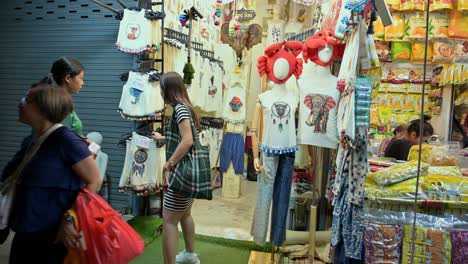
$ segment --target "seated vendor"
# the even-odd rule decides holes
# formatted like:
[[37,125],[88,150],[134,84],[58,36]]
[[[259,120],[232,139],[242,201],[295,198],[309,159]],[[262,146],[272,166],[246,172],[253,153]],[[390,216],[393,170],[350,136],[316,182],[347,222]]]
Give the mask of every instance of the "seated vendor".
[[[395,139],[389,143],[385,151],[384,157],[388,157],[406,161],[411,147],[413,145],[419,144],[420,140],[420,119],[411,122],[408,126],[406,135],[400,138]],[[424,125],[422,131],[423,142],[427,142],[427,140],[434,134],[434,130],[431,124],[424,120]]]

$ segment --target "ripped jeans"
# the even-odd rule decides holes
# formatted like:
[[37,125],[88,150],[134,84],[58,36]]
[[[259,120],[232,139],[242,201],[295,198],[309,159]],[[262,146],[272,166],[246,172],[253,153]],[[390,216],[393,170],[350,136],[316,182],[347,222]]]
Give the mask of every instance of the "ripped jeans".
[[272,208],[270,238],[270,242],[276,246],[280,246],[286,238],[286,224],[291,188],[294,165],[295,152],[281,154],[275,154],[263,153],[263,163],[264,171],[259,174],[257,181],[257,196],[256,205],[251,232],[255,242],[260,245],[264,245],[266,238],[271,204],[273,201]]

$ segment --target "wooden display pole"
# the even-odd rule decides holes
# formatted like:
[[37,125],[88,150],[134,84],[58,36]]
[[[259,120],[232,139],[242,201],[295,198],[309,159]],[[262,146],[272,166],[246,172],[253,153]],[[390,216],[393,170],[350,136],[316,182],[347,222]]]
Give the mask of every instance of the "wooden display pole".
[[317,207],[315,206],[311,206],[310,211],[310,220],[309,239],[309,257],[312,261],[315,257],[315,253],[316,233],[316,225]]

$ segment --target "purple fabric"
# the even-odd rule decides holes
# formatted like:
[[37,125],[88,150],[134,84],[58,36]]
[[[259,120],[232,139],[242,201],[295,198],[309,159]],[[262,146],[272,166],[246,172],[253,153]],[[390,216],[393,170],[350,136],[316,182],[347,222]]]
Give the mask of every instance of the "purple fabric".
[[464,264],[468,258],[468,231],[451,231],[450,233],[452,245],[452,264]]

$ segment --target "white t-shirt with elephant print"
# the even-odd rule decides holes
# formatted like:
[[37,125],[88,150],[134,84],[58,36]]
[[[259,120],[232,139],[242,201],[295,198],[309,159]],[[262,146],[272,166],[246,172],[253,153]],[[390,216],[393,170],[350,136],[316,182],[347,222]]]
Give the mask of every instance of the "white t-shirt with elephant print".
[[319,85],[315,77],[302,76],[297,82],[300,96],[298,130],[297,138],[298,144],[310,145],[329,148],[336,149],[338,145],[337,120],[337,113],[339,97],[339,92],[336,88],[336,78],[330,78],[326,83],[322,78]]
[[287,91],[284,93],[274,93],[271,89],[259,95],[258,97],[263,109],[263,135],[261,145],[261,151],[276,154],[283,154],[297,151],[296,136],[295,114],[298,103],[298,98],[294,93]]

